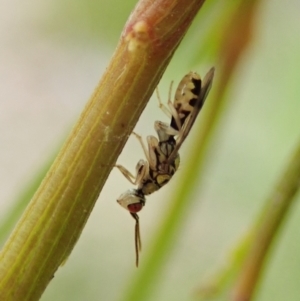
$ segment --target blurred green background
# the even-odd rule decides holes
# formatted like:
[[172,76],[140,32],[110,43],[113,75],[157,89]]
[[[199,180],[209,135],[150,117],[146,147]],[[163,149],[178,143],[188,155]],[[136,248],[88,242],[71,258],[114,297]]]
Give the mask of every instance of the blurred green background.
[[[255,18],[252,40],[235,73],[227,94],[229,101],[224,111],[207,158],[204,181],[189,196],[197,199],[181,227],[180,239],[171,253],[151,295],[151,300],[193,300],[195,291],[213,268],[217,267],[234,244],[247,230],[260,210],[298,141],[300,130],[300,23],[299,18],[300,2],[295,0],[286,2],[276,0],[260,2]],[[0,41],[0,100],[0,176],[1,182],[0,199],[2,228],[1,237],[3,243],[22,207],[20,198],[32,183],[41,181],[38,175],[52,159],[76,120],[109,62],[125,22],[134,6],[136,1],[67,1],[10,1],[0,0]],[[127,286],[139,273],[134,264],[133,219],[115,202],[118,196],[132,186],[118,171],[113,170],[81,237],[66,264],[60,268],[43,296],[41,301],[88,301],[120,299]],[[217,42],[212,27],[227,25],[226,11],[233,6],[232,1],[207,1],[175,55],[159,85],[161,95],[166,101],[170,81],[174,80],[176,85],[183,75],[192,69],[203,75],[213,64],[216,68],[216,83],[218,79],[218,66],[209,50],[216,48]],[[295,203],[277,240],[255,300],[262,301],[299,300],[300,209]],[[172,194],[181,180],[181,173],[198,133],[194,129],[181,150],[181,166],[175,177],[166,187],[148,198],[147,206],[140,215],[143,244],[140,266],[147,255],[147,250],[159,230],[158,226],[172,200]],[[155,95],[150,101],[135,130],[143,136],[154,135],[154,120],[166,120],[166,116],[159,110]],[[143,157],[142,149],[134,138],[130,138],[118,162],[133,171],[138,160]]]

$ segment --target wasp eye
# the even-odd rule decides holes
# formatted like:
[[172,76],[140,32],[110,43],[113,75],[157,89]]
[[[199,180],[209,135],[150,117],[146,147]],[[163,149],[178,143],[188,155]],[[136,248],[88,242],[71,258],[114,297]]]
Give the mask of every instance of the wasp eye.
[[140,211],[143,207],[144,204],[141,202],[137,203],[129,204],[128,206],[128,210],[132,213],[136,213]]

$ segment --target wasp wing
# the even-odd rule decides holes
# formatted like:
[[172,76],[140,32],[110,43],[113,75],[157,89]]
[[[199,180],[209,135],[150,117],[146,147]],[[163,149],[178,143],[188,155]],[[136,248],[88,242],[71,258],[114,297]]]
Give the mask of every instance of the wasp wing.
[[205,76],[202,82],[201,83],[201,88],[196,102],[194,106],[194,108],[190,114],[186,119],[184,123],[176,141],[176,144],[173,150],[168,159],[169,164],[170,163],[174,161],[176,157],[181,146],[185,140],[189,133],[203,105],[212,85],[212,83],[214,75],[215,68],[213,66]]

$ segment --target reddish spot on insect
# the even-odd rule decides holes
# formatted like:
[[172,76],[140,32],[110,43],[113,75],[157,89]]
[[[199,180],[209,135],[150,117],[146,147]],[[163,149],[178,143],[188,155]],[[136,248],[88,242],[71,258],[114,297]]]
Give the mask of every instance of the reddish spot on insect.
[[134,213],[138,212],[143,208],[143,204],[141,203],[137,203],[133,204],[128,205],[128,207],[127,207],[129,211],[129,212]]

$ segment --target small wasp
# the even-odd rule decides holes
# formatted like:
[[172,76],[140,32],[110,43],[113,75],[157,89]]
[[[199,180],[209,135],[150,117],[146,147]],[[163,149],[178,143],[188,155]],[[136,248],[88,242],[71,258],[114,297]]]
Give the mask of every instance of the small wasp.
[[143,141],[141,136],[133,132],[140,143],[146,156],[146,160],[139,160],[136,166],[136,176],[134,176],[124,167],[120,165],[115,165],[121,172],[133,185],[137,185],[137,189],[130,189],[121,195],[117,201],[121,206],[128,210],[136,222],[135,227],[135,238],[136,266],[138,266],[139,258],[139,253],[141,250],[141,242],[138,212],[142,209],[146,202],[145,195],[148,195],[158,190],[163,186],[168,183],[178,168],[180,161],[179,150],[189,133],[203,105],[211,87],[214,74],[214,68],[211,68],[202,81],[200,77],[197,73],[193,72],[188,73],[180,82],[176,90],[174,102],[171,102],[171,98],[172,82],[169,91],[168,107],[162,104],[161,99],[157,89],[157,95],[159,102],[159,106],[163,111],[171,120],[170,125],[160,121],[156,121],[154,125],[158,138],[151,136],[147,137],[148,149]]

